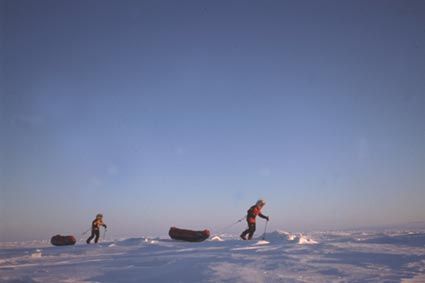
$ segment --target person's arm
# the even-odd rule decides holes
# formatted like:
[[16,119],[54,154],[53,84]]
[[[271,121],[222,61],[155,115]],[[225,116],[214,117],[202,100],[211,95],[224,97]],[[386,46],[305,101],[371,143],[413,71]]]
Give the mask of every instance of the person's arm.
[[267,220],[268,221],[269,221],[269,217],[264,215],[260,212],[258,215],[260,217]]
[[99,225],[103,226],[106,230],[107,226],[103,221],[104,220],[100,220]]

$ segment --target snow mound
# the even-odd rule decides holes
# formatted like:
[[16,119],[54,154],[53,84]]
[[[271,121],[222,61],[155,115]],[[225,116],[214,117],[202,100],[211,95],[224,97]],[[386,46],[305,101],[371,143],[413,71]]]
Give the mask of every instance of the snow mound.
[[285,231],[278,230],[273,232],[269,233],[266,234],[266,239],[267,239],[274,242],[280,242],[295,243],[303,245],[306,244],[318,244],[318,242],[312,239],[311,238],[300,233],[292,233]]
[[126,239],[121,239],[116,242],[115,241],[115,245],[120,246],[137,246],[148,243],[154,243],[154,241],[147,238],[124,238]]
[[298,241],[299,244],[318,244],[318,242],[310,238],[304,237],[306,236],[301,235]]
[[265,240],[260,240],[254,245],[266,245],[271,243]]
[[210,241],[216,241],[223,242],[224,241],[221,237],[217,236],[215,236],[211,238]]
[[38,249],[33,253],[31,254],[31,258],[41,258],[42,256],[42,251],[39,249]]

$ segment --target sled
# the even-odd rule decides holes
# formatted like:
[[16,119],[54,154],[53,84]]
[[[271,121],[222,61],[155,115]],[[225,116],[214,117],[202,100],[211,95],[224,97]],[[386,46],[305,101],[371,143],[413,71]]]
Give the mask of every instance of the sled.
[[202,231],[195,231],[191,230],[181,229],[175,227],[171,227],[169,231],[169,235],[172,239],[177,240],[179,240],[191,242],[201,242],[209,238],[210,235],[210,231],[206,229]]
[[73,245],[77,242],[76,241],[75,237],[70,235],[71,236],[69,236],[56,235],[51,238],[51,244],[55,246],[60,246]]

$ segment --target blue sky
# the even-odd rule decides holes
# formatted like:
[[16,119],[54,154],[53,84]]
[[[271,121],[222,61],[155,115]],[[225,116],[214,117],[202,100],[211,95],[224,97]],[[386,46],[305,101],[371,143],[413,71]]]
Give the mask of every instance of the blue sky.
[[[425,1],[51,1],[19,1],[1,1],[1,78],[0,241],[47,238],[57,233],[78,235],[85,230],[96,213],[102,212],[113,236],[165,235],[171,225],[197,229],[209,228],[216,231],[242,217],[249,206],[261,196],[268,201],[263,213],[271,215],[271,229],[301,230],[350,228],[425,220],[425,28]],[[242,223],[228,232],[239,232],[245,227]]]

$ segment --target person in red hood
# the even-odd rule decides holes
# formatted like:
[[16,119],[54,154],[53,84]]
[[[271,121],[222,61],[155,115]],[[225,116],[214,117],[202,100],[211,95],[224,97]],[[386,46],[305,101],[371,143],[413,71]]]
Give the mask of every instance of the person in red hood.
[[269,221],[269,217],[262,214],[261,211],[265,204],[264,200],[261,199],[256,202],[256,204],[251,207],[247,212],[247,217],[246,217],[248,225],[248,229],[242,232],[241,236],[240,234],[241,239],[246,240],[247,240],[246,236],[248,233],[248,240],[251,240],[256,229],[256,218],[257,214],[260,217]]

